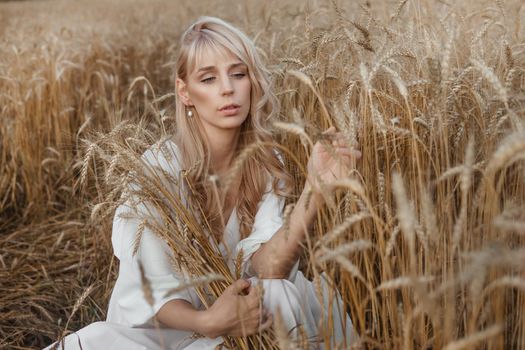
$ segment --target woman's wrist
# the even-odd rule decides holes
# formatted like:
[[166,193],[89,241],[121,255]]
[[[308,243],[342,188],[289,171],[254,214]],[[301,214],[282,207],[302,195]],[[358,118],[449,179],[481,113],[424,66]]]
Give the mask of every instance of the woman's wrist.
[[[310,184],[306,183],[304,188],[298,200],[295,205],[290,218],[290,222],[294,222],[299,224],[303,227],[310,228],[317,216],[318,210],[324,203],[324,199],[320,193],[313,190]],[[300,231],[302,236],[306,233],[301,229]]]
[[307,181],[305,185],[301,194],[299,202],[304,202],[308,204],[309,211],[315,212],[324,204],[325,200],[323,196],[319,191],[315,190],[311,184]]
[[209,338],[216,338],[221,335],[219,329],[217,329],[218,322],[215,319],[213,312],[209,309],[198,312],[199,316],[198,323],[200,326],[199,333]]

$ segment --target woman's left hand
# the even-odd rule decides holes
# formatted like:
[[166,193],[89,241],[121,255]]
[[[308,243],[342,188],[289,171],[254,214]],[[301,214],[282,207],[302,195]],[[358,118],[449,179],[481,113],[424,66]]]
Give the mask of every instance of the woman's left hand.
[[335,127],[331,127],[324,131],[322,135],[326,135],[331,142],[331,147],[327,144],[328,141],[323,142],[317,141],[314,146],[307,165],[307,181],[314,190],[321,192],[320,182],[325,185],[329,186],[332,182],[349,176],[351,170],[355,169],[356,161],[361,158],[361,152],[348,144],[344,136],[341,132],[336,132]]

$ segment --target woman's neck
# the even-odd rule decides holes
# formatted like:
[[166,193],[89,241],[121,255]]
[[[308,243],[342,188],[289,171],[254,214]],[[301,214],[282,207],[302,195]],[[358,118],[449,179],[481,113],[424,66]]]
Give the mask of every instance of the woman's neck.
[[240,133],[240,129],[226,131],[219,134],[213,135],[208,135],[210,146],[212,170],[217,174],[224,174],[229,168],[236,150]]

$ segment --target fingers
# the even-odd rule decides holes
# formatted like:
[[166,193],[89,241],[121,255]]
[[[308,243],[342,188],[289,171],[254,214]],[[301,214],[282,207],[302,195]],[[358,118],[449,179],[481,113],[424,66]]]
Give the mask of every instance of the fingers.
[[249,294],[245,297],[248,301],[248,303],[252,310],[257,313],[257,318],[261,315],[265,316],[264,315],[266,311],[263,306],[263,302],[262,298],[263,294],[263,290],[261,285],[255,285],[250,288]]
[[358,149],[352,147],[348,147],[344,145],[339,145],[337,146],[333,146],[332,148],[324,146],[323,147],[322,149],[323,153],[335,153],[341,156],[345,156],[350,157],[356,159],[360,159],[362,154],[361,153]]
[[342,132],[337,132],[335,131],[335,127],[331,127],[328,129],[321,133],[325,137],[321,138],[329,141],[333,147],[344,146],[355,148],[358,146],[355,140],[352,142],[348,142],[351,140]]
[[331,143],[333,147],[344,147],[357,148],[358,144],[354,143],[350,145],[347,138],[343,135],[342,135],[339,137],[333,138]]
[[342,133],[344,132],[336,131],[336,128],[333,126],[323,131],[321,134],[326,136],[330,139],[335,140],[343,140],[347,137]]
[[259,332],[261,332],[269,328],[273,323],[273,316],[271,313],[267,312],[267,313],[263,319],[263,323],[260,324],[259,328]]
[[361,153],[359,150],[351,148],[350,149],[346,147],[338,147],[336,150],[336,152],[342,156],[346,156],[350,157],[354,159],[360,159],[362,154]]
[[262,287],[261,285],[255,285],[251,287],[248,294],[248,296],[249,296],[259,301],[262,296],[263,292]]
[[[261,305],[259,307],[246,309],[238,315],[238,323],[230,329],[229,335],[238,336],[242,335],[245,336],[255,334],[263,331],[269,328],[273,323],[273,316],[269,310],[268,310]],[[242,298],[246,299],[248,296]]]
[[335,133],[336,130],[334,126],[331,126],[331,127],[322,132],[322,134],[331,134]]
[[232,294],[237,295],[242,293],[245,289],[250,287],[251,283],[249,280],[241,279],[240,279],[236,281],[231,285],[228,288]]
[[253,334],[257,332],[261,332],[269,328],[273,323],[273,316],[268,310],[264,309],[263,308],[260,312],[258,311],[252,315],[254,316],[251,320],[252,327],[250,327],[251,329],[251,333]]
[[334,170],[337,174],[336,177],[344,176],[348,175],[348,172],[356,168],[356,161],[361,158],[361,152],[357,150],[345,148],[338,148],[336,152],[339,157],[337,157],[336,161],[338,165]]

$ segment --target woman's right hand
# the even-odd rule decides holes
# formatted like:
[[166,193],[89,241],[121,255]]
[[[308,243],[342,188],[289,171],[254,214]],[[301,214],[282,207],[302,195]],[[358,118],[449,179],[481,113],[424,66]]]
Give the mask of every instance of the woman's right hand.
[[331,185],[333,182],[346,177],[350,175],[352,170],[356,168],[356,161],[361,158],[361,152],[353,147],[357,145],[348,145],[345,136],[340,132],[336,132],[335,127],[331,127],[322,133],[328,140],[331,140],[331,151],[328,145],[319,141],[315,144],[307,164],[307,183],[313,187],[318,193],[322,193],[322,189],[318,180],[327,185]]
[[[205,336],[212,338],[225,335],[234,336],[247,336],[264,330],[271,326],[272,322],[272,316],[269,312],[265,310],[262,304],[262,291],[256,286],[251,286],[250,280],[239,279],[229,286],[207,311],[209,323],[208,332]],[[247,295],[242,294],[246,289],[250,289]]]

